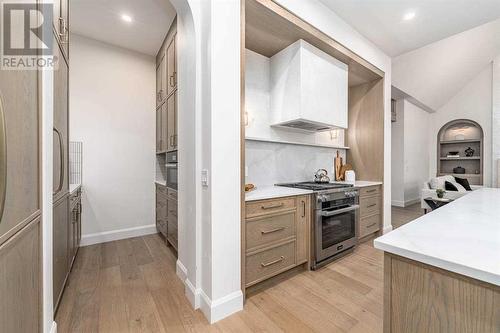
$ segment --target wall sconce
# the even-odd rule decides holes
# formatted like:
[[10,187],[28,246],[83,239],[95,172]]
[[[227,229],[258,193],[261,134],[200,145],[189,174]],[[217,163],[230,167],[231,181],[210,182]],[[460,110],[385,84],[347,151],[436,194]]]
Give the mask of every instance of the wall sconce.
[[331,140],[337,139],[338,137],[338,130],[336,129],[332,130],[330,130],[330,136]]

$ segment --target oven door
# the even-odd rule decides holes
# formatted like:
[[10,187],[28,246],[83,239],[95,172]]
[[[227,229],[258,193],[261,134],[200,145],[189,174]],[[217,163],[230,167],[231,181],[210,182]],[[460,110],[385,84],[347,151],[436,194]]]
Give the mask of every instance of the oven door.
[[176,190],[178,189],[178,179],[177,173],[178,167],[177,163],[167,163],[166,166],[166,183],[167,187]]
[[355,245],[357,240],[357,220],[359,208],[359,205],[355,205],[344,208],[330,211],[324,210],[317,210],[315,231],[316,249],[316,262],[319,262],[345,250]]

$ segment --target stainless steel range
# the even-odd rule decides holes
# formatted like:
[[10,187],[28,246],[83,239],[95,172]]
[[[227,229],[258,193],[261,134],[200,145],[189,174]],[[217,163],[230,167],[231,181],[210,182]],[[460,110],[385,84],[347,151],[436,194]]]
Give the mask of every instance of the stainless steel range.
[[315,269],[341,256],[354,247],[357,243],[357,230],[359,206],[359,202],[358,191],[348,184],[338,183],[325,183],[303,182],[301,183],[278,184],[278,186],[283,186],[310,190],[314,191],[313,206],[314,211],[313,222],[313,230],[314,258],[311,268]]

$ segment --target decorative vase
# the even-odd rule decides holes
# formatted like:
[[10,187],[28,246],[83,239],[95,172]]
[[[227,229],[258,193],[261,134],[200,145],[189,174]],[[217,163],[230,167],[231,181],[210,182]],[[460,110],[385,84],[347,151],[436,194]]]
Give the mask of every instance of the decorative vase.
[[437,191],[436,194],[437,192],[437,197],[441,199],[444,197],[445,192],[443,191]]
[[468,157],[472,157],[474,154],[475,150],[470,147],[468,147],[465,151],[465,156]]

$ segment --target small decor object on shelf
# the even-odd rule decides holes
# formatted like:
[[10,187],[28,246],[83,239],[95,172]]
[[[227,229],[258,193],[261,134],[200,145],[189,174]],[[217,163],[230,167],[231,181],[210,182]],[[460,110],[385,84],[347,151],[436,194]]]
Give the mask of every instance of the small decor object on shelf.
[[446,191],[442,189],[436,189],[436,194],[438,198],[443,198],[445,193],[446,193]]
[[464,168],[460,166],[457,167],[453,169],[453,173],[458,174],[465,174],[465,168]]
[[456,158],[460,157],[459,152],[457,151],[451,151],[447,154],[447,158]]
[[474,154],[475,150],[470,147],[468,147],[465,151],[465,156],[468,157],[472,157]]

